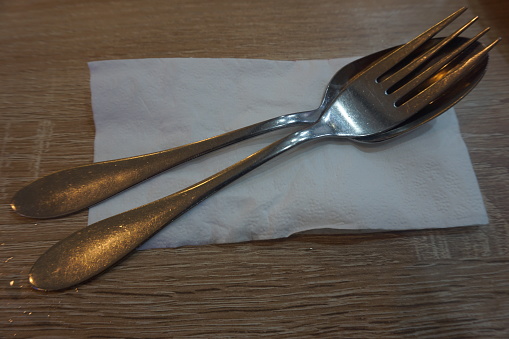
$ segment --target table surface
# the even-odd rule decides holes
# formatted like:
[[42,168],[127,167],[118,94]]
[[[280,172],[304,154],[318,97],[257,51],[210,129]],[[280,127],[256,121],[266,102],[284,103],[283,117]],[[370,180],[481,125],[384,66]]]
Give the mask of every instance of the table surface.
[[[0,337],[166,337],[192,335],[199,337],[310,336],[380,337],[415,336],[422,338],[454,337],[459,338],[507,338],[509,334],[509,195],[508,120],[509,1],[426,0],[417,5],[408,0],[282,1],[219,1],[197,0],[148,1],[5,1],[0,1],[0,202]],[[65,167],[92,162],[94,134],[87,62],[96,60],[163,57],[263,58],[289,60],[361,56],[405,41],[463,5],[470,8],[465,17],[480,15],[476,28],[492,26],[484,43],[501,35],[504,39],[491,54],[488,73],[475,90],[456,106],[462,133],[470,153],[490,219],[487,226],[435,230],[339,235],[302,235],[283,240],[138,251],[104,274],[74,289],[57,292],[33,291],[26,279],[33,262],[50,246],[87,223],[87,210],[55,221],[26,219],[10,211],[9,201],[13,194],[31,180]]]

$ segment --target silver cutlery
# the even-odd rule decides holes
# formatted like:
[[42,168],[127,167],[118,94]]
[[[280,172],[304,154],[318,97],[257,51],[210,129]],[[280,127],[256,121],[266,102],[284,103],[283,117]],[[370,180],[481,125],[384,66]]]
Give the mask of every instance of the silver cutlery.
[[487,30],[481,32],[471,39],[461,39],[457,36],[473,23],[475,18],[446,38],[429,40],[460,15],[465,9],[461,9],[429,29],[408,43],[392,50],[379,59],[350,77],[333,100],[323,107],[319,118],[313,124],[274,143],[216,174],[174,194],[145,205],[95,223],[73,234],[56,244],[40,257],[34,265],[29,275],[30,281],[34,287],[46,290],[56,290],[70,287],[93,277],[120,260],[161,228],[215,192],[262,164],[294,147],[313,140],[339,138],[371,143],[380,142],[405,133],[436,117],[462,98],[478,83],[486,69],[488,53],[498,40],[484,47],[477,41]]
[[[21,215],[33,218],[52,218],[67,215],[85,209],[106,199],[157,174],[183,163],[213,151],[243,140],[279,129],[314,123],[323,112],[338,95],[352,71],[366,67],[365,63],[373,61],[375,55],[380,56],[379,52],[350,64],[339,70],[330,81],[326,89],[320,106],[314,110],[284,115],[190,144],[158,152],[126,158],[95,163],[62,170],[38,179],[27,185],[18,191],[11,200],[11,208]],[[461,8],[458,12],[465,11]],[[362,137],[357,139],[362,142]]]

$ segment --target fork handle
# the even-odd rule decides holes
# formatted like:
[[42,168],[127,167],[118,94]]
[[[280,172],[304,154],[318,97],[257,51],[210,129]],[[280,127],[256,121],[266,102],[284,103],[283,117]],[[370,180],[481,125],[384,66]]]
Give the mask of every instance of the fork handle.
[[285,115],[258,123],[197,142],[159,152],[115,160],[95,163],[59,171],[39,179],[26,186],[16,193],[11,202],[12,209],[23,216],[35,218],[49,218],[61,216],[82,210],[159,173],[190,160],[218,149],[249,138],[278,129],[315,122],[318,117],[318,110],[314,110]]
[[117,262],[141,244],[160,229],[223,187],[271,159],[295,146],[316,138],[313,134],[308,132],[313,126],[297,132],[268,146],[235,164],[198,183],[166,197],[142,206],[97,222],[71,235],[53,246],[36,261],[29,275],[30,281],[36,288],[47,290],[57,290],[67,288],[89,279],[100,273]]

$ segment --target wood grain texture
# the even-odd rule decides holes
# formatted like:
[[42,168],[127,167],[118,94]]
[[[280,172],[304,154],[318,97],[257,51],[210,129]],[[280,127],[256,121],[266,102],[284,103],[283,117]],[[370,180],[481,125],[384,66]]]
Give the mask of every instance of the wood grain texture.
[[[502,0],[429,0],[418,3],[404,0],[287,1],[213,1],[203,0],[139,1],[0,1],[0,277],[0,338],[183,337],[331,337],[509,338],[509,188],[508,125],[509,2]],[[492,53],[488,73],[476,89],[456,107],[463,135],[469,150],[490,217],[488,226],[420,231],[326,236],[301,235],[285,240],[136,252],[102,276],[72,290],[48,294],[30,289],[26,276],[32,264],[49,246],[87,224],[87,212],[55,220],[34,220],[23,218],[10,211],[9,200],[17,189],[34,179],[65,167],[92,162],[94,134],[87,63],[95,60],[164,57],[224,57],[281,59],[286,60],[361,56],[402,42],[465,4],[471,8],[468,14],[482,16],[476,27],[493,26],[485,41],[500,35],[505,38]]]

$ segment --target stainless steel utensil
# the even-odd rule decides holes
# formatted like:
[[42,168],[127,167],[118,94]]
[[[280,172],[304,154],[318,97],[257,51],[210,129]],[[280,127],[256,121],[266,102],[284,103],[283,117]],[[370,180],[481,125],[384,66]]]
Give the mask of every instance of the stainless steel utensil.
[[[326,89],[320,106],[314,110],[284,115],[214,137],[163,151],[127,158],[95,163],[59,171],[36,180],[24,187],[16,193],[11,202],[12,209],[21,215],[33,218],[53,218],[76,212],[93,205],[150,177],[190,160],[218,149],[258,135],[279,129],[314,123],[337,96],[353,71],[366,67],[368,62],[372,62],[376,59],[371,55],[346,66],[337,72],[330,81]],[[381,52],[375,54],[380,57]]]
[[269,160],[293,147],[312,140],[328,138],[344,138],[369,142],[378,142],[384,140],[381,133],[393,131],[384,135],[386,139],[401,134],[437,116],[453,103],[461,99],[480,80],[487,64],[487,53],[499,40],[484,48],[476,41],[484,32],[458,46],[456,37],[474,21],[468,23],[450,36],[432,44],[423,53],[414,53],[427,41],[461,14],[462,9],[442,21],[408,43],[394,50],[350,79],[338,96],[324,111],[317,122],[274,143],[220,172],[190,187],[157,201],[95,223],[71,235],[48,250],[35,264],[30,273],[30,281],[37,289],[54,290],[70,287],[94,276],[115,263],[164,226],[221,188]]

